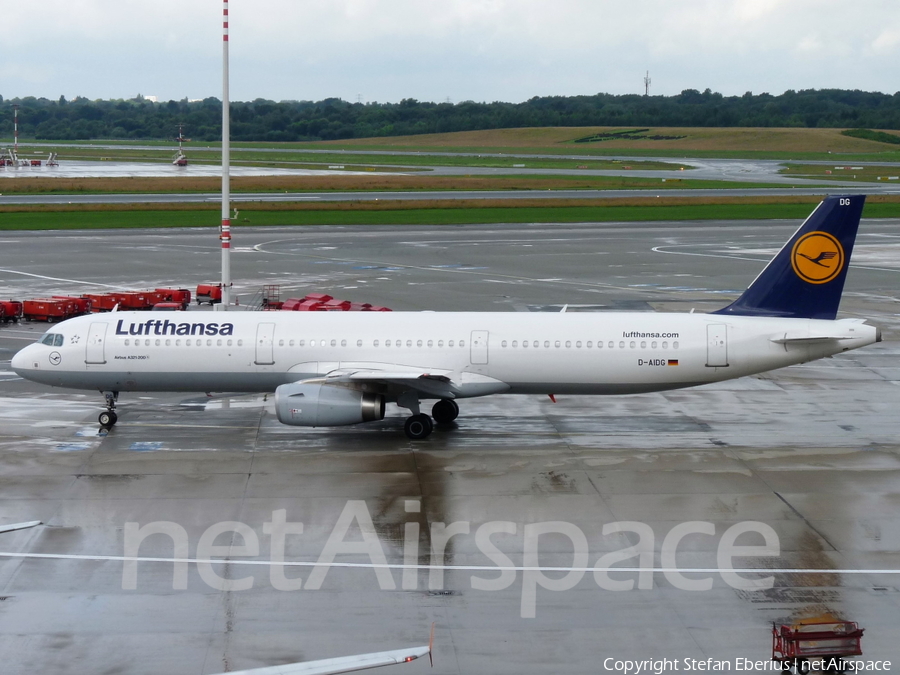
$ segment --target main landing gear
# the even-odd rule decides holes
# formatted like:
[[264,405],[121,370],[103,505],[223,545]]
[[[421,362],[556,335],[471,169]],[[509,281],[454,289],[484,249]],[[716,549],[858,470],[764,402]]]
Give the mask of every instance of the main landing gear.
[[98,418],[100,425],[108,429],[115,425],[118,419],[115,410],[117,400],[119,392],[117,391],[103,391],[106,401],[107,410],[101,413]]
[[418,396],[415,392],[406,392],[398,398],[398,405],[409,409],[413,414],[406,420],[404,428],[407,437],[413,440],[420,440],[426,438],[432,433],[435,423],[443,425],[453,422],[459,415],[459,407],[453,399],[443,399],[436,402],[432,409],[432,417],[420,412]]

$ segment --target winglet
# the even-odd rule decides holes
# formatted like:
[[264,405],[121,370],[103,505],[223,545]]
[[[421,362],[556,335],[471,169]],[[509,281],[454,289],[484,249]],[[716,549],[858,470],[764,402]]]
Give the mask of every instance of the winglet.
[[834,320],[837,313],[866,195],[850,196],[829,196],[823,200],[773,259],[739,298],[729,306],[712,313],[727,315],[784,317]]

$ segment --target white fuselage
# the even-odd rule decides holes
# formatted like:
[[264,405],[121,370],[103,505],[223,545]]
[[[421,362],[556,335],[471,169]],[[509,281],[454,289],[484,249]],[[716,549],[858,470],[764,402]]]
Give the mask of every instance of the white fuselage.
[[253,312],[180,313],[115,312],[78,317],[49,328],[57,344],[32,344],[17,353],[11,365],[24,378],[55,386],[106,391],[273,391],[277,386],[342,370],[361,369],[390,372],[402,368],[445,372],[450,379],[461,384],[458,397],[500,393],[583,394],[626,394],[679,388],[740,377],[828,356],[877,342],[878,329],[855,320],[832,321],[697,314],[636,313]]

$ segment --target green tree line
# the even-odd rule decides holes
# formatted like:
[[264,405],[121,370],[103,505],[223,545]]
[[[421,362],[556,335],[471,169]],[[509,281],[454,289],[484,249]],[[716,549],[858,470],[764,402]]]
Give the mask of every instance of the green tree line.
[[[506,128],[561,126],[807,127],[900,129],[900,92],[891,95],[853,90],[790,90],[778,95],[747,93],[741,96],[725,96],[714,92],[689,89],[673,96],[610,95],[535,97],[521,103],[491,102],[436,103],[405,99],[397,103],[354,103],[335,98],[318,101],[270,101],[232,102],[232,139],[239,141],[315,141]],[[140,96],[126,100],[50,99],[30,97],[6,100],[0,95],[0,137],[13,137],[13,104],[19,105],[19,138],[42,140],[136,139],[172,139],[181,123],[186,135],[197,141],[217,141],[221,134],[221,102],[217,100],[152,102]]]

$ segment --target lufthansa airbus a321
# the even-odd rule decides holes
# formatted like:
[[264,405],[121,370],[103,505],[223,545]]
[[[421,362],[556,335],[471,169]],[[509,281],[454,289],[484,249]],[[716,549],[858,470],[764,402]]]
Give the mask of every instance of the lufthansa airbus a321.
[[[119,392],[164,391],[203,392],[274,392],[277,417],[284,424],[302,426],[347,425],[383,419],[387,401],[411,411],[404,428],[410,439],[427,438],[434,425],[452,422],[460,412],[456,400],[493,394],[596,395],[629,394],[675,389],[727,380],[826,357],[881,341],[880,329],[861,320],[836,318],[865,196],[826,197],[742,295],[729,306],[709,314],[645,313],[452,313],[430,312],[355,313],[235,312],[224,314],[178,314],[166,319],[134,311],[98,314],[66,320],[14,356],[11,366],[21,377],[52,386],[102,391],[108,404],[98,421],[109,428],[117,422],[115,407]],[[435,400],[430,416],[420,411],[423,400]]]

